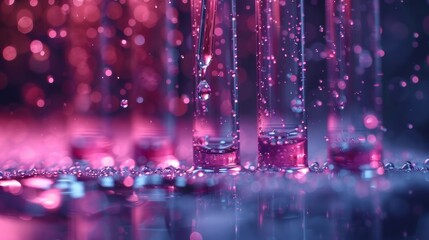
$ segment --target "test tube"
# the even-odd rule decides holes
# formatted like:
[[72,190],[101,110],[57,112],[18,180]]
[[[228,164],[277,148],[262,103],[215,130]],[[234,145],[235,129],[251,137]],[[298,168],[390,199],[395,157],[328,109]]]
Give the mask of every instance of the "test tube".
[[257,34],[257,76],[258,94],[257,98],[258,108],[258,167],[262,169],[308,170],[307,157],[307,132],[304,87],[305,75],[303,51],[304,43],[304,29],[303,18],[304,6],[302,0],[275,1],[269,0],[256,0]]
[[382,161],[382,120],[381,109],[382,105],[381,90],[381,71],[380,58],[383,53],[379,45],[380,38],[379,9],[379,0],[327,0],[326,5],[326,28],[328,75],[329,92],[330,96],[327,130],[328,134],[328,158],[335,170],[345,170],[354,172],[364,170],[373,169],[379,174],[383,174]]
[[194,91],[194,125],[193,140],[194,164],[196,168],[218,171],[231,170],[231,171],[240,170],[239,152],[238,94],[237,71],[236,24],[236,0],[192,0],[192,22],[196,67],[195,75],[196,85]]
[[128,3],[133,19],[129,20],[130,30],[130,44],[132,51],[132,62],[131,67],[133,74],[133,98],[131,102],[134,145],[134,155],[137,165],[143,165],[153,168],[179,167],[179,162],[175,155],[176,120],[180,98],[177,93],[178,60],[179,56],[178,48],[183,41],[183,35],[178,29],[178,12],[176,8],[176,1],[166,0],[150,0],[146,1],[130,0]]
[[129,87],[127,63],[124,50],[119,43],[120,39],[115,33],[120,31],[123,27],[118,23],[127,16],[121,15],[114,17],[111,13],[105,14],[106,9],[122,12],[122,5],[111,2],[100,2],[92,1],[78,2],[70,0],[70,16],[68,37],[69,41],[69,48],[67,54],[67,58],[71,66],[71,76],[75,91],[72,106],[67,106],[69,116],[69,127],[71,131],[71,154],[74,160],[87,162],[93,167],[113,166],[119,156],[118,147],[115,141],[115,135],[122,131],[127,118],[124,110],[126,104],[121,100],[126,99],[127,91]]

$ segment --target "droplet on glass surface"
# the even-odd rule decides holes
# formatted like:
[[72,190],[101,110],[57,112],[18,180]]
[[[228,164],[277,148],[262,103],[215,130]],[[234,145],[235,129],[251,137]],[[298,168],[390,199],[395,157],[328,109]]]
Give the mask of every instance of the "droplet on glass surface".
[[204,80],[200,82],[197,87],[198,98],[202,101],[207,101],[210,97],[211,93],[211,89],[207,81]]
[[302,100],[298,98],[294,98],[291,102],[291,110],[296,113],[301,113],[303,111],[304,107],[303,101]]
[[128,106],[128,100],[126,99],[122,99],[120,104],[122,108],[127,108]]

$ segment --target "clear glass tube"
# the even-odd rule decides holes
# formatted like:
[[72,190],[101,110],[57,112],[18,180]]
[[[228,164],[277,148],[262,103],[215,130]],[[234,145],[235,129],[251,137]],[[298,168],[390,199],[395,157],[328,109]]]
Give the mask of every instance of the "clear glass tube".
[[192,0],[192,22],[196,67],[195,76],[196,82],[194,98],[195,105],[194,114],[194,127],[193,140],[194,162],[196,168],[215,170],[240,169],[239,154],[238,90],[237,75],[236,18],[235,0]]
[[278,1],[266,0],[256,0],[257,31],[257,65],[258,78],[257,82],[258,88],[258,166],[262,168],[307,169],[307,135],[304,88],[304,67],[303,50],[304,44],[303,1],[299,0]]
[[134,147],[134,156],[138,165],[144,165],[154,168],[164,168],[170,166],[179,167],[179,162],[175,156],[176,124],[177,108],[179,100],[177,90],[178,58],[179,58],[178,47],[182,41],[178,38],[183,35],[177,30],[178,19],[175,1],[167,0],[150,0],[146,1],[130,0],[128,2],[131,13],[135,18],[133,25],[130,44],[132,52],[131,56],[132,62],[131,67],[133,74],[133,95],[131,103],[132,111]]
[[[115,37],[108,37],[108,31],[117,28],[114,24],[107,19],[106,15],[101,14],[107,3],[85,2],[81,4],[76,4],[70,0],[70,11],[72,17],[69,22],[68,49],[68,59],[70,63],[72,81],[75,88],[74,98],[70,108],[70,116],[68,120],[70,131],[70,149],[72,158],[76,161],[82,161],[88,163],[93,167],[114,166],[116,155],[113,150],[114,143],[113,139],[112,122],[113,116],[117,114],[119,110],[119,104],[120,98],[115,86],[114,75],[120,74],[114,70],[115,61],[108,61],[107,50],[113,50]],[[86,8],[93,10],[91,18],[86,15],[79,14]]]
[[381,74],[380,57],[382,53],[379,46],[380,37],[379,12],[378,0],[328,0],[326,4],[326,35],[328,51],[327,55],[328,66],[329,100],[328,129],[329,160],[336,169],[343,169],[353,171],[358,171],[366,169],[376,169],[379,174],[383,174],[382,161],[382,120],[381,109],[382,105],[381,90]]

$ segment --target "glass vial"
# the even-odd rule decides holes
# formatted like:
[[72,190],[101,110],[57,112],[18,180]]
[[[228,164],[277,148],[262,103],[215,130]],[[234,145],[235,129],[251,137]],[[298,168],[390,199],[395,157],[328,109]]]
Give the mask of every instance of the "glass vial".
[[214,171],[235,170],[240,169],[239,152],[238,94],[236,32],[236,9],[235,0],[192,0],[192,14],[193,42],[196,64],[195,78],[196,82],[194,93],[194,126],[193,141],[194,163],[195,167]]
[[133,128],[134,148],[134,155],[137,165],[143,165],[153,168],[164,168],[170,166],[179,167],[179,162],[175,156],[176,117],[178,104],[177,82],[179,50],[182,34],[178,30],[178,13],[176,7],[176,1],[166,0],[149,0],[145,1],[135,0],[128,1],[131,13],[135,18],[130,38],[131,57],[132,61],[131,67],[133,74],[133,99],[131,103]]
[[258,77],[257,81],[258,89],[258,166],[262,169],[280,169],[292,170],[307,169],[307,135],[304,88],[305,74],[303,53],[304,41],[304,31],[303,16],[304,8],[302,0],[277,1],[273,0],[256,0],[257,34],[257,67]]
[[[120,110],[119,103],[120,99],[119,94],[116,90],[119,84],[114,77],[120,75],[116,70],[116,61],[111,60],[107,54],[108,50],[115,51],[116,36],[109,36],[108,31],[116,31],[117,25],[101,12],[108,6],[106,2],[83,2],[79,4],[69,0],[71,16],[69,23],[68,46],[67,58],[69,62],[74,93],[73,101],[69,109],[69,115],[68,122],[70,130],[70,149],[73,160],[79,162],[84,162],[95,168],[115,165],[116,155],[113,150],[114,146],[114,134],[112,122]],[[91,14],[81,14],[85,9],[91,9]]]
[[328,158],[333,167],[338,170],[359,171],[373,169],[379,174],[383,174],[382,161],[382,135],[380,130],[382,125],[381,110],[382,105],[381,90],[381,72],[380,57],[382,53],[379,46],[380,36],[379,13],[379,5],[378,0],[327,0],[326,5],[326,27],[328,75],[329,92],[328,137]]

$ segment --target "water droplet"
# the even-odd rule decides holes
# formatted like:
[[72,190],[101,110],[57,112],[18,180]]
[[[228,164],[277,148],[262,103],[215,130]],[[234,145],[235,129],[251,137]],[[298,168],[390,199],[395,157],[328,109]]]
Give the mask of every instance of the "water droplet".
[[427,158],[424,162],[424,167],[427,169],[425,170],[429,170],[429,158]]
[[162,175],[165,179],[169,179],[170,180],[174,179],[176,171],[176,170],[173,166],[169,166],[162,170]]
[[393,163],[389,162],[384,165],[384,169],[388,171],[395,170],[395,167]]
[[198,97],[199,99],[203,101],[207,101],[210,97],[211,91],[211,89],[208,83],[204,80],[200,82],[197,87]]
[[122,99],[120,104],[122,108],[127,108],[128,106],[128,100],[126,99]]
[[325,162],[323,165],[322,170],[325,171],[330,171],[334,169],[334,165],[333,164],[329,162]]
[[302,100],[298,98],[294,98],[291,102],[291,110],[296,113],[301,113],[303,111],[304,107],[303,101]]
[[324,30],[323,26],[320,25],[319,28],[319,32],[324,32]]
[[319,172],[320,168],[320,166],[318,162],[314,162],[314,163],[310,165],[310,170],[313,172],[317,172],[315,173]]
[[345,108],[347,101],[347,99],[345,95],[341,95],[337,98],[337,102],[339,109],[343,110]]
[[406,161],[402,167],[400,168],[403,170],[410,171],[414,169],[414,165],[409,161]]

